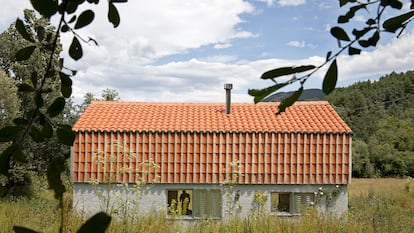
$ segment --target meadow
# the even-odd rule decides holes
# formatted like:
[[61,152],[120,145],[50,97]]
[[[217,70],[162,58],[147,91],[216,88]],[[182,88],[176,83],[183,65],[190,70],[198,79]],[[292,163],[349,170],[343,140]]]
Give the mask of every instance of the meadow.
[[[186,227],[176,221],[166,219],[164,214],[157,214],[140,217],[136,219],[123,221],[119,220],[113,220],[107,232],[150,232],[175,233],[180,232],[193,233],[222,232],[247,233],[276,232],[369,232],[377,233],[404,232],[414,232],[414,180],[410,178],[404,179],[353,179],[349,187],[349,212],[346,218],[339,219],[327,216],[319,216],[316,212],[312,212],[308,215],[295,219],[271,216],[255,216],[245,219],[231,219],[227,221],[218,221],[204,220]],[[13,225],[23,226],[41,232],[59,232],[60,220],[61,213],[57,203],[53,198],[53,194],[46,191],[39,191],[37,197],[30,200],[26,199],[4,200],[0,202],[0,232],[13,232]],[[64,232],[76,232],[85,220],[69,211],[64,211]],[[70,205],[70,195],[65,198],[66,210]]]

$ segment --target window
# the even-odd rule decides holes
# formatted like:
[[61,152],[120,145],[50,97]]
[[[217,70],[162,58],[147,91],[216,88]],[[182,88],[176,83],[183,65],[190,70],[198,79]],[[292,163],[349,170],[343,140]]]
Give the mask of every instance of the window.
[[290,205],[290,199],[291,193],[273,193],[275,192],[271,193],[271,211],[274,212],[285,213],[289,213],[291,212]]
[[307,208],[313,204],[314,200],[314,193],[283,193],[271,192],[271,211],[281,215],[286,214],[301,214],[305,213]]
[[168,213],[171,215],[192,215],[192,201],[193,191],[191,190],[168,190],[167,193],[168,209]]
[[167,190],[168,214],[171,215],[190,216],[196,218],[210,218],[217,219],[221,218],[221,194],[220,190]]

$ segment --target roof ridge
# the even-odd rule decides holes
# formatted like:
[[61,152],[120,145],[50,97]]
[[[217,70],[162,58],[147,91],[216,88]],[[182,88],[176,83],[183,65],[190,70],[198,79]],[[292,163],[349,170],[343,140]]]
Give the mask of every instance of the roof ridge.
[[[162,102],[132,101],[117,101],[97,100],[93,100],[92,99],[91,104],[138,104],[159,105],[196,105],[215,104],[213,105],[226,104],[223,102]],[[329,104],[329,102],[325,100],[313,100],[311,101],[297,101],[293,104],[296,105],[312,105]],[[253,105],[251,104],[258,105],[263,105],[280,104],[280,102],[261,102],[254,104],[256,103],[250,102],[232,102],[232,104],[241,105]]]

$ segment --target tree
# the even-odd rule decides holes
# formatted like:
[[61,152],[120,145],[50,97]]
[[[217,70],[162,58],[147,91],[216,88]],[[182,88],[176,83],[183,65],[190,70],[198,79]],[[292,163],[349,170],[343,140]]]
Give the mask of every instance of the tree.
[[[0,173],[8,177],[12,176],[10,168],[17,162],[24,165],[32,155],[25,149],[29,148],[28,139],[40,143],[57,139],[58,144],[64,146],[72,146],[75,136],[69,124],[58,124],[54,121],[64,111],[66,103],[72,92],[72,81],[70,77],[77,72],[65,67],[63,59],[59,59],[59,64],[55,65],[55,57],[59,57],[59,34],[69,32],[73,34],[73,38],[69,48],[69,56],[75,60],[81,59],[83,55],[82,46],[80,41],[97,43],[94,39],[85,40],[77,34],[76,30],[85,27],[94,20],[94,12],[90,10],[85,10],[78,14],[78,6],[90,4],[98,4],[100,0],[31,0],[32,6],[45,20],[56,14],[60,14],[60,20],[55,32],[48,32],[43,25],[34,25],[31,21],[18,19],[15,24],[16,36],[21,37],[25,40],[14,48],[18,48],[13,60],[6,60],[4,69],[8,72],[14,64],[23,66],[37,63],[29,59],[36,59],[37,53],[45,51],[49,56],[44,60],[38,57],[45,66],[41,66],[42,73],[34,65],[28,74],[23,72],[18,76],[18,92],[22,97],[24,93],[31,93],[32,99],[28,98],[27,103],[21,98],[22,105],[30,106],[28,113],[13,120],[13,125],[2,127],[0,131],[0,142],[9,144],[0,155]],[[47,163],[47,175],[49,187],[55,192],[55,198],[59,200],[61,213],[61,225],[60,232],[63,232],[63,194],[66,190],[60,175],[65,171],[65,163],[70,153],[54,154],[54,155]],[[94,216],[81,227],[79,232],[104,232],[110,221],[110,217],[102,212]],[[120,22],[119,14],[114,2],[125,2],[125,0],[109,0],[108,5],[108,20],[116,28]],[[55,89],[56,79],[59,84],[60,93],[52,98],[52,102],[47,101],[50,93]],[[21,227],[13,227],[16,232],[33,232]],[[13,48],[5,51],[14,51]]]
[[[31,48],[29,42],[22,37],[17,29],[17,24],[23,23],[23,21],[14,23],[4,32],[0,36],[0,66],[13,78],[15,90],[14,96],[18,96],[17,112],[12,116],[8,116],[9,126],[15,118],[20,120],[30,118],[36,108],[39,104],[39,110],[46,111],[46,108],[40,105],[49,105],[59,94],[60,79],[51,78],[44,81],[43,88],[44,95],[41,99],[38,94],[32,90],[38,85],[37,80],[38,76],[46,75],[46,68],[48,64],[48,59],[51,59],[50,65],[52,69],[57,69],[59,65],[59,54],[61,50],[61,45],[58,39],[56,42],[56,53],[51,56],[47,49],[48,44],[54,34],[55,29],[46,18],[37,18],[33,10],[24,10],[24,22],[28,28],[27,33],[31,38],[35,38],[45,46],[34,50],[29,58],[25,60],[20,60],[18,56],[14,52],[16,47],[27,46]],[[24,186],[28,186],[28,172],[31,171],[35,173],[44,173],[48,163],[55,154],[64,153],[68,153],[70,147],[59,144],[54,138],[50,136],[50,130],[51,124],[61,124],[62,117],[43,123],[47,126],[42,128],[40,121],[47,121],[39,118],[39,121],[34,121],[28,133],[34,137],[23,137],[20,143],[21,151],[27,155],[24,162],[13,160],[9,163],[12,173],[5,182],[2,183],[2,187],[7,191],[2,194],[13,195],[20,193],[20,189],[28,190]],[[42,129],[51,140],[42,140],[45,136],[41,134]],[[6,148],[1,148],[2,152]],[[24,192],[25,195],[30,193]]]
[[345,88],[338,88],[326,98],[338,111],[338,112],[353,130],[353,175],[356,177],[367,177],[412,176],[414,169],[414,107],[411,100],[414,99],[414,71],[399,74],[393,73],[380,78],[377,82],[366,81],[357,83]]
[[[410,4],[410,9],[414,9],[414,4],[414,0],[409,1],[391,0],[367,0],[363,1],[349,0],[339,0],[339,7],[349,7],[347,12],[343,15],[338,16],[337,21],[338,24],[347,24],[363,10],[371,14],[367,21],[360,27],[351,29],[351,33],[347,33],[345,29],[339,26],[335,26],[330,29],[330,33],[338,42],[339,49],[335,54],[330,51],[327,52],[325,62],[319,65],[309,65],[282,67],[270,70],[262,74],[261,79],[274,81],[272,86],[262,89],[249,89],[248,94],[254,97],[254,103],[259,102],[267,96],[288,85],[296,82],[300,82],[300,88],[289,97],[281,101],[278,113],[282,112],[288,107],[292,105],[300,96],[303,91],[303,87],[305,83],[313,74],[324,66],[329,65],[322,84],[322,89],[326,95],[330,94],[335,88],[338,77],[338,72],[337,57],[347,51],[349,56],[359,55],[363,50],[375,47],[380,40],[383,33],[393,33],[399,38],[414,17],[414,10],[406,12],[401,12],[404,4]],[[291,76],[290,80],[280,82],[276,79],[283,76]]]
[[119,94],[116,90],[107,88],[106,89],[102,91],[102,99],[108,101],[115,101],[119,100]]
[[[0,125],[4,126],[13,124],[11,120],[18,116],[19,110],[19,101],[17,95],[17,88],[15,83],[13,79],[7,76],[5,72],[0,69]],[[5,186],[8,182],[8,178],[1,174],[0,175],[0,196],[4,196],[7,191]],[[0,144],[0,151],[3,151],[9,144],[4,142]]]
[[4,126],[5,125],[10,125],[13,119],[18,116],[19,110],[19,101],[17,95],[17,88],[15,83],[13,79],[7,76],[5,72],[0,69],[0,125]]

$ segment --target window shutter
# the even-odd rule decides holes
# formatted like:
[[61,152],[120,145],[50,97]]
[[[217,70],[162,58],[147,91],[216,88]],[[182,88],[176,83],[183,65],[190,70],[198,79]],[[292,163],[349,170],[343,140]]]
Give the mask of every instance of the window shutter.
[[271,210],[272,212],[276,212],[278,211],[279,199],[279,193],[271,193]]
[[193,195],[193,200],[194,198],[193,205],[193,213],[194,217],[205,217],[207,214],[207,209],[206,211],[207,205],[206,201],[207,197],[207,193],[206,190],[194,190]]
[[221,195],[220,190],[210,190],[209,193],[207,201],[208,210],[209,210],[207,214],[209,217],[216,218],[221,218]]
[[298,193],[295,193],[294,196],[294,206],[293,210],[294,214],[299,214],[301,213],[302,203],[302,194]]
[[305,195],[305,196],[304,200],[303,205],[308,206],[312,205],[311,204],[312,201],[313,203],[313,195],[315,194],[308,193],[303,194]]

